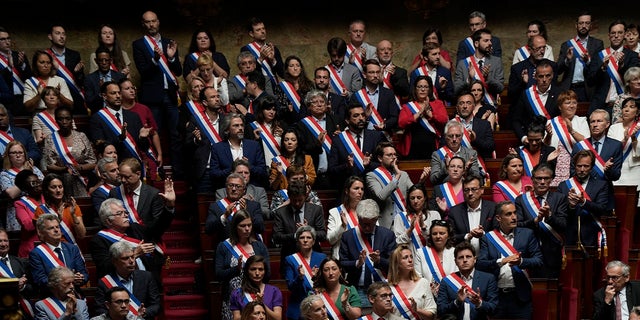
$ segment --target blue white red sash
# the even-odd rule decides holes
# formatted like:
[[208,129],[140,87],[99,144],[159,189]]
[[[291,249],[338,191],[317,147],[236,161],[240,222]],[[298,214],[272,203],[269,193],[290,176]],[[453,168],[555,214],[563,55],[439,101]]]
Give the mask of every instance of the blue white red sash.
[[72,173],[75,176],[82,182],[85,187],[87,187],[87,182],[83,176],[82,177],[75,167],[79,165],[73,156],[64,138],[56,131],[51,133],[52,140],[55,150],[62,162]]
[[258,295],[250,293],[244,292],[243,293],[243,304],[245,305],[251,302],[256,300],[257,296]]
[[349,230],[354,228],[358,226],[359,225],[357,217],[355,212],[351,210],[349,210],[343,205],[341,205],[337,207],[337,209],[339,214],[345,213],[345,219],[347,223],[346,230]]
[[281,165],[281,171],[284,177],[285,176],[286,178],[286,171],[290,164],[288,160],[283,156],[281,155],[277,155],[279,156],[273,157],[272,161],[276,163]]
[[[607,248],[607,237],[605,228],[596,216],[592,214],[588,211],[583,209],[584,210],[579,210],[579,215],[591,215],[593,219],[596,223],[600,229],[597,235],[598,243],[600,244],[598,248],[599,251],[604,249],[606,254]],[[575,176],[564,181],[569,189],[573,189],[577,190],[578,194],[582,194],[586,200],[591,201],[591,198],[582,185]]]
[[[60,218],[60,228],[63,236],[66,241],[71,244],[77,245],[76,239],[75,238],[69,226]],[[50,207],[45,203],[44,203],[40,205],[39,206],[44,213],[53,214],[57,216],[59,216],[57,212]]]
[[[426,118],[422,117],[421,116],[418,120],[418,121],[423,128],[439,137],[440,137],[440,133],[438,131]],[[414,115],[420,112],[421,112],[421,110],[417,103],[413,101],[412,101],[405,104],[411,113]]]
[[584,56],[588,56],[588,52],[587,50],[582,44],[579,40],[579,39],[576,35],[576,37],[569,40],[567,42],[569,46],[573,47],[573,48],[575,52],[576,59],[581,62],[583,66],[587,63],[581,58]]
[[[423,246],[422,241],[423,236],[422,234],[422,230],[420,226],[420,222],[417,218],[414,223],[414,227],[410,236],[411,242],[416,250],[420,250]],[[404,227],[408,230],[411,226],[411,218],[409,217],[407,212],[401,212],[399,214],[403,222]]]
[[16,176],[21,170],[14,167],[13,168],[5,169],[4,172],[8,173],[11,177],[15,178]]
[[369,118],[372,124],[380,126],[385,122],[379,113],[378,114],[377,108],[372,102],[367,92],[366,87],[355,92],[355,95],[360,104],[362,105],[365,110],[369,109],[371,112]]
[[263,124],[258,123],[256,120],[250,123],[253,130],[259,129],[259,135],[262,141],[266,146],[271,155],[271,157],[275,157],[280,155],[280,146],[274,136],[271,132],[268,127]]
[[129,295],[130,301],[129,307],[129,312],[136,316],[139,315],[138,311],[141,305],[141,303],[138,298],[134,296],[133,292],[129,291],[124,285],[118,278],[111,275],[106,275],[99,280],[109,289],[115,287],[120,287],[125,288]]
[[336,68],[331,64],[330,64],[326,66],[325,67],[329,70],[330,76],[330,82],[332,87],[335,92],[336,93],[340,95],[344,92],[348,90]]
[[8,59],[6,58],[2,55],[0,55],[0,70],[6,69],[10,69],[12,78],[13,85],[19,89],[19,92],[14,92],[14,94],[22,94],[24,91],[24,84],[20,78],[19,75],[20,74],[18,70],[14,67],[10,67],[9,64]]
[[[639,122],[635,121],[632,125],[630,125],[627,131],[629,137],[626,141],[623,147],[623,161],[627,159],[628,155],[631,153],[632,149],[632,145],[633,145],[631,137],[632,136],[632,132],[636,126],[638,126]],[[636,139],[640,136],[640,130],[639,130],[635,133]]]
[[545,105],[543,103],[537,90],[537,85],[533,85],[525,90],[525,94],[529,103],[532,108],[534,114],[538,116],[544,115],[548,120],[552,118],[551,117],[546,109]]
[[[474,149],[476,148],[472,146],[471,141],[471,136],[469,128],[468,130],[463,124],[463,133],[461,141],[461,145],[467,148],[476,150]],[[486,168],[486,166],[482,157],[477,157],[478,164],[479,166],[479,170],[482,175],[486,177],[489,177],[488,171]],[[453,118],[458,122],[462,123],[462,121],[458,114]],[[494,153],[495,155],[495,150]]]
[[55,317],[57,319],[61,318],[64,313],[66,310],[66,306],[59,300],[53,297],[49,297],[42,300],[42,301],[45,306],[45,308],[49,310]]
[[[346,57],[346,61],[348,61],[358,69],[361,75],[363,74],[362,56],[361,56],[359,48],[355,48],[352,44],[348,44],[347,46]],[[353,56],[353,60],[349,59]]]
[[186,105],[189,111],[190,111],[197,123],[199,128],[203,131],[209,140],[210,144],[214,144],[223,141],[215,128],[211,123],[208,116],[205,111],[200,111],[197,105],[192,101],[187,101]]
[[[0,261],[0,278],[17,278],[10,269],[4,262]],[[21,297],[20,298],[20,304],[24,312],[28,313],[32,318],[34,314],[34,313],[31,305],[29,301]]]
[[[389,170],[382,166],[381,166],[373,170],[373,172],[382,182],[383,186],[387,186],[391,182],[393,178]],[[398,211],[402,212],[406,211],[405,202],[406,202],[400,188],[397,187],[391,195],[393,201]]]
[[446,182],[438,186],[446,202],[447,206],[447,208],[451,208],[456,205],[460,203],[460,202],[455,192],[453,185],[449,182]]
[[338,309],[334,301],[330,298],[329,294],[325,291],[323,291],[323,292],[319,294],[320,298],[323,300],[327,313],[328,314],[330,319],[337,320],[342,320],[344,319]]
[[[424,65],[417,68],[413,71],[414,76],[416,77],[421,76],[425,76],[429,77],[429,71],[426,65]],[[439,91],[435,89],[435,85],[436,85],[434,82],[433,86],[433,90],[431,90],[435,98],[435,99],[439,99],[437,91]],[[436,77],[437,79],[437,75],[436,73]]]
[[144,226],[144,223],[139,215],[138,211],[134,205],[133,198],[130,204],[125,188],[125,186],[121,184],[116,190],[116,194],[117,198],[121,200],[125,209],[125,210],[129,212],[129,221],[133,223],[137,223]]
[[393,85],[390,78],[391,77],[391,73],[386,70],[386,66],[383,66],[382,70],[383,70],[382,80],[383,84],[383,86],[389,89],[393,90]]
[[17,200],[25,205],[25,207],[29,209],[31,213],[35,213],[36,210],[38,206],[38,203],[33,199],[25,195],[26,196],[23,196]]
[[[137,239],[130,237],[123,233],[118,232],[112,229],[105,230],[100,230],[97,235],[113,243],[120,241],[126,242],[135,248],[139,246],[142,240]],[[139,270],[147,270],[143,263],[139,257],[135,260]]]
[[238,85],[239,85],[241,89],[245,89],[246,85],[246,76],[240,75],[241,74],[237,75],[233,78]]
[[400,287],[397,285],[389,285],[390,288],[393,295],[392,297],[392,301],[397,310],[398,310],[404,319],[409,319],[418,320],[422,318],[411,308],[411,303]]
[[282,202],[286,202],[289,198],[287,189],[281,189],[277,191],[276,191],[281,197],[282,198]]
[[148,35],[143,36],[144,43],[148,50],[151,56],[154,57],[156,53],[155,52],[155,48],[160,48],[160,59],[158,60],[158,64],[160,68],[168,82],[172,83],[178,87],[178,83],[176,77],[170,69],[166,55],[164,53],[163,49],[157,42],[154,38]]
[[591,150],[595,157],[595,164],[593,170],[597,173],[600,178],[605,178],[605,162],[595,149],[588,139],[584,139],[574,145],[578,151],[583,150]]
[[523,161],[523,166],[525,170],[525,174],[531,177],[533,168],[534,168],[533,159],[530,153],[524,146],[520,146],[519,149],[519,154]]
[[[316,119],[312,116],[308,116],[300,120],[309,130],[317,140],[321,132],[328,132],[322,128]],[[332,141],[328,133],[324,137],[322,144],[325,154],[329,154],[331,149]]]
[[[84,99],[85,99],[83,90],[75,81],[73,74],[57,56],[50,48],[46,50],[56,62],[58,66],[57,71],[57,75],[65,80],[69,88],[73,90],[77,93]],[[37,90],[37,85],[36,88]]]
[[[504,237],[500,231],[496,230],[491,231],[486,233],[486,236],[489,242],[493,244],[500,254],[505,258],[514,255],[518,255],[519,253],[508,240]],[[516,271],[523,274],[529,280],[529,284],[531,284],[528,277],[528,273],[517,266],[510,266]]]
[[465,37],[464,43],[469,51],[472,53],[470,54],[475,54],[476,48],[475,50],[474,42],[472,38],[473,37],[467,37],[466,39]]
[[[453,291],[457,293],[461,288],[465,288],[466,292],[473,295],[478,294],[469,286],[455,273],[451,273],[450,275],[446,276],[443,280]],[[466,303],[472,304],[468,297],[465,301]]]
[[[539,202],[535,196],[533,191],[523,193],[522,200],[527,212],[528,212],[532,219],[534,219],[538,216],[540,207],[543,205]],[[550,225],[546,221],[546,219],[541,219],[538,224],[541,229],[545,232],[551,235],[554,240],[560,245],[563,245],[564,241],[562,236]]]
[[[120,136],[122,132],[122,124],[117,120],[113,114],[103,108],[97,113],[106,124],[113,132],[116,136]],[[142,159],[138,153],[136,143],[128,130],[126,136],[123,142],[129,153],[142,163]],[[141,171],[144,172],[144,170]]]
[[190,57],[196,64],[197,62],[197,61],[201,54],[200,52],[193,52],[188,55],[188,57]]
[[362,252],[362,250],[366,250],[366,255],[365,264],[367,268],[371,273],[375,281],[386,281],[386,279],[380,270],[375,268],[373,262],[370,257],[370,254],[374,252],[373,246],[368,242],[370,241],[363,238],[360,228],[358,227],[351,230],[354,233],[356,246],[357,246],[358,252]]
[[474,55],[472,55],[463,60],[467,68],[471,67],[474,69],[475,73],[474,79],[481,81],[485,88],[484,92],[485,90],[484,98],[486,102],[494,106],[496,105],[493,97],[489,94],[487,84],[483,74],[480,68]]
[[256,42],[252,42],[248,44],[247,43],[247,47],[254,56],[258,62],[261,66],[262,72],[265,76],[269,77],[274,84],[278,82],[274,73],[272,70],[269,59],[263,59],[260,62],[260,54],[261,46]]
[[110,190],[113,189],[114,186],[110,185],[111,184],[104,183],[94,190],[94,192],[98,192],[102,194],[107,197],[108,197]]
[[10,142],[14,140],[14,138],[13,137],[8,135],[5,131],[0,130],[0,144],[1,144],[6,147],[6,145]]
[[516,197],[522,193],[513,186],[506,180],[502,180],[495,183],[495,184],[501,191],[506,197],[506,198],[512,202],[515,202]]
[[347,154],[352,155],[354,164],[358,168],[360,172],[364,172],[365,169],[364,164],[364,155],[359,147],[354,140],[351,134],[347,129],[338,134],[338,138],[341,140],[347,150]]
[[297,113],[300,113],[301,105],[301,100],[294,86],[290,82],[282,80],[279,84],[281,88],[287,97],[290,102],[291,102],[293,107]]
[[434,247],[424,246],[422,249],[428,267],[432,275],[433,280],[439,283],[446,277],[446,274],[441,261]]
[[251,255],[238,244],[234,245],[231,242],[229,238],[224,241],[223,242],[224,246],[232,253],[235,258],[239,260],[242,259],[243,263],[247,261],[247,259],[251,257]]
[[619,67],[618,63],[615,58],[611,55],[613,52],[611,48],[607,48],[599,52],[599,56],[604,63],[606,57],[609,61],[609,63],[606,63],[606,71],[616,88],[617,94],[622,94],[624,91],[624,83],[618,71]]
[[47,112],[43,110],[43,111],[40,112],[36,114],[36,117],[44,123],[51,132],[57,132],[59,129],[59,127],[53,116],[51,115]]
[[573,149],[574,141],[571,134],[568,129],[564,120],[561,116],[557,116],[550,121],[553,131],[558,138],[559,141],[562,145],[567,150],[570,155]]
[[528,46],[525,45],[517,49],[515,53],[515,56],[518,57],[518,60],[521,61],[525,60],[529,58],[530,54]]
[[33,249],[37,255],[41,257],[45,264],[51,269],[58,267],[65,266],[64,262],[60,260],[57,254],[46,244],[42,243]]
[[313,279],[312,281],[313,273],[312,268],[299,251],[288,256],[287,259],[294,267],[294,270],[298,271],[301,266],[304,274],[303,279],[304,283],[307,288],[313,288]]
[[358,320],[375,320],[377,319],[373,319],[373,318],[372,314],[369,314],[365,315],[359,318],[356,319]]
[[240,202],[238,201],[232,203],[231,201],[226,198],[224,198],[217,201],[216,200],[216,205],[220,208],[222,212],[225,212],[227,208],[229,205],[233,205],[233,207],[230,214],[228,218],[229,221],[231,221],[236,212],[240,209]]
[[435,151],[437,152],[437,154],[441,160],[451,159],[454,155],[455,156],[454,152],[447,147],[448,146],[444,146]]

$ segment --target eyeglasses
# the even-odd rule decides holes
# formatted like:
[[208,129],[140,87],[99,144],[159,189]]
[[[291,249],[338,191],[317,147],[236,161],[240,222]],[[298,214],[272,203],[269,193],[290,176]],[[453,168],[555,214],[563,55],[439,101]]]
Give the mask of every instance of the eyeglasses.
[[118,299],[120,300],[110,301],[113,303],[117,305],[129,305],[130,303],[130,299]]
[[243,189],[244,187],[244,185],[229,183],[225,185],[227,186],[227,187],[233,190],[234,189]]
[[612,280],[613,282],[617,282],[619,280],[624,276],[622,275],[613,275],[615,276],[606,275],[605,278],[607,280]]
[[474,187],[472,188],[463,188],[463,190],[465,193],[472,192],[476,192],[482,189],[480,188]]
[[25,153],[22,151],[10,151],[9,154],[12,155],[21,155]]
[[115,211],[117,212],[111,215],[112,216],[122,216],[127,217],[129,215],[128,211],[124,210],[120,211]]

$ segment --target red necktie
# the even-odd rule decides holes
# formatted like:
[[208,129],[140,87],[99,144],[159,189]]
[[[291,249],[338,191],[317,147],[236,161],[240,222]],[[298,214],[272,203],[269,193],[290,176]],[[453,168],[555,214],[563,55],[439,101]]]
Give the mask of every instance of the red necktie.
[[132,209],[137,209],[134,203],[134,201],[133,197],[134,193],[132,192],[127,192],[126,196],[127,200],[127,201],[129,205]]

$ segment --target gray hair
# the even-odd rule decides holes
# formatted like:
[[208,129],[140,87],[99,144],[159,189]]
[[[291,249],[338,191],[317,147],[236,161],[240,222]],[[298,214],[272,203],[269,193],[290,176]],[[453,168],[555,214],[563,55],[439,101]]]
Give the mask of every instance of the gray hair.
[[313,99],[317,97],[322,97],[326,105],[328,103],[328,99],[324,92],[320,90],[316,89],[312,89],[307,93],[305,97],[304,102],[306,105],[311,105]]
[[447,134],[450,128],[454,127],[458,127],[462,130],[463,130],[463,126],[462,123],[454,119],[451,119],[445,124],[444,133]]
[[243,183],[246,188],[246,181],[244,177],[244,176],[239,173],[231,172],[227,177],[225,181],[225,183],[232,179],[238,179],[242,180]]
[[239,53],[237,57],[237,63],[239,66],[243,59],[250,58],[255,62],[257,62],[256,59],[251,52],[247,51],[243,51]]
[[479,11],[474,11],[470,13],[468,19],[477,18],[481,18],[483,22],[486,21],[486,17],[485,14]]
[[54,220],[60,223],[60,219],[57,214],[46,213],[38,217],[37,221],[36,222],[36,229],[39,231],[43,231],[45,227],[45,221],[54,221]]
[[630,67],[625,73],[623,78],[625,85],[625,92],[629,92],[630,90],[630,82],[634,79],[640,78],[640,67]]
[[589,119],[588,119],[590,122],[591,116],[595,113],[600,113],[604,115],[606,121],[610,123],[611,121],[610,117],[609,112],[603,109],[596,109],[591,112],[591,115],[589,115]]
[[133,251],[135,249],[132,245],[127,242],[123,241],[117,241],[111,245],[109,249],[109,253],[110,257],[112,260],[117,259],[124,253]]
[[379,217],[379,208],[377,203],[372,199],[362,199],[358,204],[355,210],[358,218],[371,219]]
[[51,270],[48,275],[48,287],[50,288],[54,288],[58,286],[62,280],[63,277],[68,276],[74,276],[74,272],[70,269],[64,266],[60,266]]
[[622,270],[622,275],[626,277],[627,276],[629,276],[630,272],[630,266],[618,260],[613,260],[609,262],[605,268],[605,270],[609,270],[611,268],[616,267],[620,267]]
[[312,226],[306,225],[298,228],[295,233],[295,237],[296,241],[304,232],[309,232],[314,240],[315,242],[316,238],[316,231]]
[[240,113],[235,113],[231,112],[233,113],[228,113],[224,118],[221,124],[220,128],[222,133],[226,136],[228,136],[228,132],[231,124],[232,119],[238,118],[242,119],[244,125],[245,117]]
[[117,163],[116,159],[109,157],[104,157],[97,161],[97,166],[100,173],[101,174],[106,173],[106,168],[105,168],[107,164],[116,162]]
[[100,206],[98,214],[99,214],[99,218],[104,227],[105,225],[106,227],[106,221],[108,220],[112,220],[111,217],[114,213],[111,210],[111,205],[115,205],[124,206],[124,204],[120,199],[112,198],[108,198],[103,201]]
[[310,318],[308,317],[312,311],[312,305],[317,301],[322,301],[321,295],[317,294],[313,294],[304,298],[301,303],[300,306],[301,315],[306,319]]

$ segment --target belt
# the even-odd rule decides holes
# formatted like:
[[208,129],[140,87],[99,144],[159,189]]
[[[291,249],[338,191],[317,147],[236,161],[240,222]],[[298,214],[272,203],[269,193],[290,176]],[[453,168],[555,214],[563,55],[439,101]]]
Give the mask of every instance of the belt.
[[500,292],[505,293],[509,293],[514,291],[517,289],[514,287],[510,287],[506,288],[498,288]]

